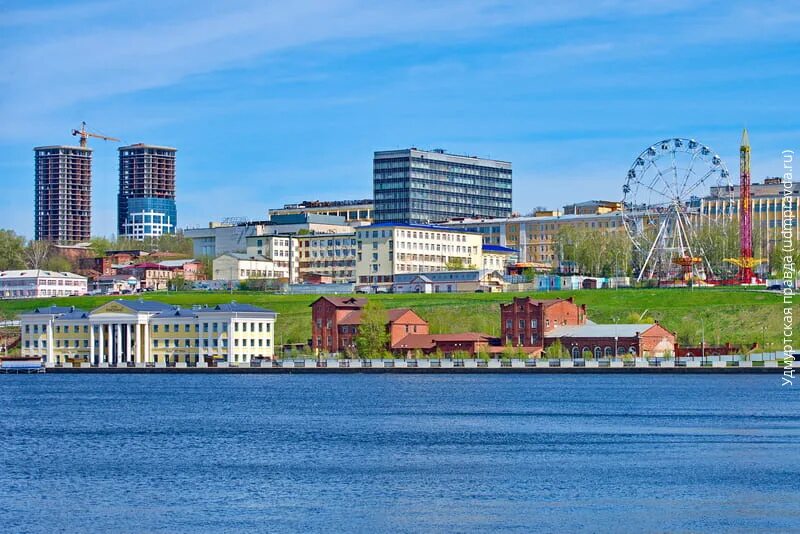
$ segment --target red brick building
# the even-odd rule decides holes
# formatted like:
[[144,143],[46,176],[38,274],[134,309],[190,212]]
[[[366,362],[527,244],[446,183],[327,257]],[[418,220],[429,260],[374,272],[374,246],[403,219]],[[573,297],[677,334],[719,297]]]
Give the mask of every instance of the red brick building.
[[529,297],[518,297],[508,304],[501,304],[501,337],[503,344],[521,347],[532,346],[543,346],[545,334],[551,331],[558,326],[581,325],[586,323],[586,305],[576,306],[572,297],[565,299],[536,300]]
[[[355,338],[358,332],[358,328],[361,323],[362,310],[368,299],[348,297],[335,297],[323,296],[311,304],[312,312],[312,332],[311,345],[312,349],[331,353],[338,352],[342,353],[354,350],[355,345]],[[403,308],[387,310],[387,328],[390,338],[390,348],[403,338],[411,334],[428,334],[429,330],[427,322],[410,309]]]
[[495,339],[485,334],[469,332],[465,333],[443,334],[409,334],[392,345],[392,351],[396,354],[411,357],[417,350],[427,355],[438,351],[447,357],[451,356],[455,353],[463,352],[472,355],[482,352],[489,352],[491,342]]
[[558,327],[545,335],[545,347],[552,345],[556,340],[560,341],[564,350],[574,358],[578,358],[588,351],[595,358],[610,358],[615,354],[620,355],[629,354],[637,356],[662,356],[666,354],[674,355],[675,335],[657,323],[653,324],[588,324],[577,326]]
[[504,344],[519,347],[546,348],[558,341],[572,357],[581,357],[587,350],[596,358],[627,354],[654,356],[675,353],[675,334],[657,324],[613,324],[599,325],[588,320],[585,305],[577,306],[572,297],[565,299],[537,300],[526,297],[518,297],[510,304],[501,305],[501,339]]

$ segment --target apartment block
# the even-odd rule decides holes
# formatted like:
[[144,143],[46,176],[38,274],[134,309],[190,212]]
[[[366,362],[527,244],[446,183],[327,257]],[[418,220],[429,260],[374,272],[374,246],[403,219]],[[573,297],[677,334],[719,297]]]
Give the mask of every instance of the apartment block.
[[142,144],[119,147],[118,232],[120,236],[138,239],[157,237],[164,234],[174,233],[177,227],[176,190],[176,148]]
[[59,244],[68,244],[88,241],[91,237],[91,177],[92,149],[84,147],[64,146],[43,146],[34,148],[35,160],[34,236],[36,240],[48,241]]

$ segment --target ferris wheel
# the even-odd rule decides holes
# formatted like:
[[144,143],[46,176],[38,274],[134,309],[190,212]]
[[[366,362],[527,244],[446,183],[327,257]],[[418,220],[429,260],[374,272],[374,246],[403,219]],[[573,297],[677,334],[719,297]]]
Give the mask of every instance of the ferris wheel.
[[710,187],[719,187],[718,191],[732,191],[729,172],[721,158],[708,147],[692,139],[674,138],[661,141],[650,146],[637,157],[628,172],[623,189],[623,223],[633,245],[633,265],[639,281],[646,279],[671,280],[683,279],[704,280],[714,275],[697,237],[696,230],[700,217],[700,197],[708,193]]

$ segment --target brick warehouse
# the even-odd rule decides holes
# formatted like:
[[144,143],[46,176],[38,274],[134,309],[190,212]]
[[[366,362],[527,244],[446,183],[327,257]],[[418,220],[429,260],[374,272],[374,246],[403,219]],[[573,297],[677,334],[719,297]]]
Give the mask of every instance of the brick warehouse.
[[[490,350],[490,344],[496,344],[497,339],[485,334],[473,333],[429,334],[429,324],[413,311],[406,308],[386,310],[389,341],[387,349],[399,356],[412,357],[417,351],[427,354],[439,352],[446,356],[459,352],[473,355],[479,352]],[[355,351],[355,340],[361,320],[362,310],[368,299],[360,298],[323,296],[311,304],[312,312],[312,338],[310,344],[315,352],[346,353]]]
[[501,336],[503,343],[515,347],[544,349],[557,341],[574,357],[579,357],[588,350],[595,357],[609,357],[615,354],[628,354],[657,356],[667,354],[674,354],[675,334],[657,324],[622,324],[598,325],[588,320],[585,305],[577,306],[572,297],[566,299],[536,300],[529,297],[517,297],[512,303],[501,305]]
[[[355,339],[361,319],[362,308],[366,305],[367,299],[362,298],[322,296],[311,304],[312,312],[312,333],[311,346],[315,351],[336,352],[344,353],[353,350],[355,346]],[[387,310],[387,328],[390,335],[390,347],[394,345],[410,334],[429,334],[428,323],[411,310],[406,308]]]

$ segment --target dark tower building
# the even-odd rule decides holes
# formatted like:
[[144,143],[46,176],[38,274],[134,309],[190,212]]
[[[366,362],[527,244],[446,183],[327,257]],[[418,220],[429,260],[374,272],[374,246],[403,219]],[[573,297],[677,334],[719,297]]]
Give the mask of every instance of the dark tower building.
[[91,235],[91,173],[92,149],[85,147],[63,146],[43,146],[34,148],[35,154],[35,239],[63,244],[89,241]]

